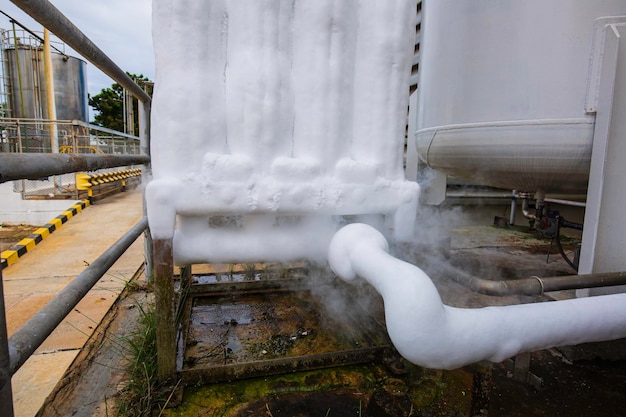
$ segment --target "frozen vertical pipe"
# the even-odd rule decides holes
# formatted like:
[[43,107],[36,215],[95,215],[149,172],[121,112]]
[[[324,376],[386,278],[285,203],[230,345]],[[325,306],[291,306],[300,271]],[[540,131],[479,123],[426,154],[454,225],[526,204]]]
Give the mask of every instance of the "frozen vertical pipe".
[[[322,0],[313,2],[298,2],[295,9],[293,25],[293,70],[294,112],[293,153],[294,158],[312,158],[323,164],[324,147],[328,131],[328,114],[327,109],[329,93],[328,66],[328,58],[331,34],[329,30],[333,0]],[[321,170],[325,170],[324,164]]]
[[[154,99],[159,103],[152,111],[152,162],[156,176],[179,176],[181,172],[188,172],[189,168],[201,166],[203,154],[200,150],[223,153],[226,147],[224,72],[226,64],[226,55],[228,15],[223,0],[215,0],[204,2],[186,0],[174,2],[155,0],[153,4],[153,31],[156,73]],[[174,153],[185,157],[171,158]]]
[[371,284],[380,294],[384,301],[387,330],[394,345],[401,355],[415,364],[432,368],[452,369],[483,360],[499,362],[519,353],[559,346],[610,340],[626,337],[626,294],[621,294],[539,303],[469,309],[451,307],[444,304],[430,278],[418,267],[395,258],[389,254],[387,241],[376,229],[363,224],[352,224],[340,229],[331,240],[329,251],[329,263],[334,272],[342,279],[350,281],[359,276]]
[[356,0],[340,1],[325,0],[314,2],[297,2],[294,20],[294,42],[293,67],[295,112],[294,139],[294,157],[313,157],[321,162],[323,171],[327,172],[333,166],[337,159],[347,155],[352,134],[352,109],[355,48],[358,28],[357,24],[358,4]]
[[292,69],[293,43],[293,24],[295,9],[295,0],[280,0],[279,8],[278,23],[279,30],[277,46],[278,51],[278,73],[280,74],[279,85],[279,104],[277,113],[278,121],[277,136],[281,138],[281,154],[287,157],[291,157],[293,153],[294,108],[293,80],[291,75]]
[[264,1],[229,2],[229,19],[228,64],[225,74],[227,97],[228,138],[230,153],[246,155],[254,159],[258,169],[263,171],[277,155],[289,153],[290,139],[279,136],[280,128],[281,110],[285,110],[281,104],[283,95],[280,82],[284,75],[281,71],[281,64],[279,47],[283,33],[289,31],[279,26],[284,9],[283,2],[276,0],[262,0]]
[[411,0],[386,2],[373,0],[362,0],[359,9],[359,35],[356,49],[354,97],[354,134],[351,156],[358,161],[376,161],[379,165],[380,173],[387,177],[397,178],[402,175],[402,151],[409,96],[408,89],[415,33],[416,13],[416,1]]
[[[249,131],[260,128],[260,116],[258,112],[249,114],[252,106],[250,102],[253,98],[251,94],[262,94],[260,80],[260,63],[258,57],[261,35],[258,30],[260,16],[257,20],[251,15],[249,6],[247,2],[229,2],[228,7],[228,19],[227,64],[223,74],[223,78],[226,94],[226,111],[228,146],[229,153],[235,154],[244,152],[248,154],[246,136]],[[256,68],[250,72],[249,68]]]

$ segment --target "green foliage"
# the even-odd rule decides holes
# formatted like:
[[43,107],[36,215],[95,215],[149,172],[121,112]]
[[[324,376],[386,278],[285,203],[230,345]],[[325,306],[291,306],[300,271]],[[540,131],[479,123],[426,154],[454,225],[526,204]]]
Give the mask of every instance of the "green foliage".
[[[114,83],[111,87],[102,89],[100,93],[89,97],[89,105],[95,110],[95,116],[92,123],[106,128],[122,132],[124,131],[124,108],[123,101],[124,89],[120,84]],[[148,78],[143,75],[131,74],[127,72],[127,75],[132,79],[140,86],[145,89],[148,95],[152,96],[153,84]],[[137,99],[133,98],[134,130],[134,135],[139,135],[138,116],[138,103]]]
[[150,306],[144,309],[141,305],[137,305],[141,314],[139,318],[140,323],[139,330],[122,341],[125,347],[128,377],[128,384],[120,398],[117,415],[127,417],[151,417],[155,411],[162,411],[170,400],[172,392],[170,388],[159,383],[157,379],[156,319],[154,307]]

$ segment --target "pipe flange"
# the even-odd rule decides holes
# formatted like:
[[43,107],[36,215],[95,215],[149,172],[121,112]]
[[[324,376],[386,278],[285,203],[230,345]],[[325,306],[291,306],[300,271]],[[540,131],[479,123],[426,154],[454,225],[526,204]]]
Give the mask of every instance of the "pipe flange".
[[544,295],[545,289],[544,283],[542,279],[540,277],[536,276],[532,276],[529,278],[533,279],[532,278],[536,279],[539,283],[540,284],[541,292],[539,295]]

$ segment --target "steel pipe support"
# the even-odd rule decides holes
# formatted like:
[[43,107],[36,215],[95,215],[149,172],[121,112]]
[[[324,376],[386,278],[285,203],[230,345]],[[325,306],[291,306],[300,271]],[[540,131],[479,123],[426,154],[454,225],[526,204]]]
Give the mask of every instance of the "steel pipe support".
[[92,171],[107,168],[149,163],[150,159],[148,155],[102,155],[80,154],[50,154],[28,153],[8,153],[0,155],[0,183],[13,180],[26,179],[36,180],[50,176],[83,171]]
[[11,376],[15,373],[75,307],[88,292],[120,257],[148,227],[147,219],[143,218],[87,268],[75,278],[41,309],[13,334],[9,340],[10,370]]
[[50,2],[46,0],[10,0],[26,13],[45,27],[51,31],[59,38],[89,61],[122,86],[129,91],[138,99],[143,102],[151,102],[150,96],[138,85],[83,33],[64,15]]

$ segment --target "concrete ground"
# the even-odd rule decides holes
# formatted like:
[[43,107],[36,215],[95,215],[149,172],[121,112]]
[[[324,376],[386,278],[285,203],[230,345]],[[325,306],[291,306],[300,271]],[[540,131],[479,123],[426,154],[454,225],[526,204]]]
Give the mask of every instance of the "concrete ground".
[[[137,188],[96,202],[74,217],[13,264],[3,270],[3,277],[8,333],[12,334],[61,289],[98,257],[142,218],[142,192]],[[124,288],[143,263],[143,239],[139,238],[112,267],[52,334],[46,340],[12,378],[15,417],[31,417],[36,415],[47,397],[72,363],[85,343]]]

